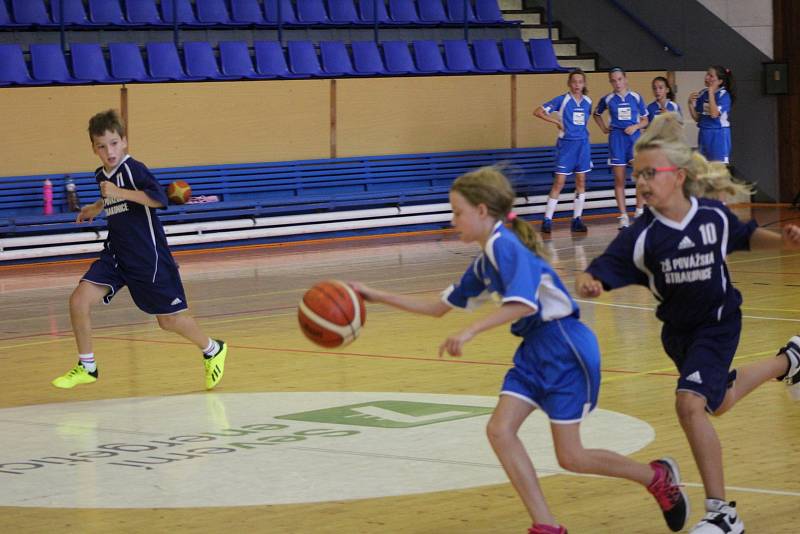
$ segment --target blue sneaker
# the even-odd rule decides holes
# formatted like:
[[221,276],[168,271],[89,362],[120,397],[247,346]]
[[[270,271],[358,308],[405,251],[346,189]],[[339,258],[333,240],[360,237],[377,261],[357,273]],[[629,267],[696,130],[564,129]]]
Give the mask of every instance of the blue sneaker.
[[544,218],[544,219],[541,225],[540,230],[541,233],[546,233],[548,234],[552,232],[552,219],[548,218]]
[[571,232],[576,233],[587,233],[588,231],[587,227],[583,223],[580,217],[576,217],[572,219],[571,226]]

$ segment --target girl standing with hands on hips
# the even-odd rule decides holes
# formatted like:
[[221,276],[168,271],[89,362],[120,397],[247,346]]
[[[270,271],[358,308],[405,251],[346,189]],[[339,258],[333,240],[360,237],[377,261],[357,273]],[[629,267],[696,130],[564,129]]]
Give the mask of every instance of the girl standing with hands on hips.
[[[630,225],[626,205],[625,188],[626,168],[633,159],[633,147],[640,134],[640,130],[644,129],[648,124],[647,111],[642,97],[637,93],[629,90],[625,71],[620,68],[614,68],[609,71],[609,81],[614,91],[602,98],[595,109],[594,116],[596,122],[603,132],[609,135],[609,164],[613,170],[615,182],[614,186],[616,202],[619,209],[619,228],[622,229]],[[635,216],[641,215],[642,203],[637,192]],[[609,114],[609,123],[607,126],[601,114],[608,109]]]
[[730,117],[731,108],[735,101],[734,82],[732,73],[730,69],[722,66],[712,66],[707,70],[704,81],[706,87],[699,92],[691,93],[688,100],[691,116],[697,122],[699,130],[698,137],[698,151],[710,161],[717,161],[728,164],[731,150]]
[[543,242],[530,224],[520,219],[512,210],[515,194],[507,178],[495,167],[485,167],[458,177],[451,187],[452,224],[463,242],[475,242],[482,252],[465,271],[459,282],[446,289],[439,298],[426,298],[386,292],[356,282],[351,285],[369,301],[382,303],[410,312],[439,318],[454,308],[473,308],[482,296],[490,296],[500,306],[495,312],[474,321],[462,330],[447,337],[439,347],[439,355],[461,356],[465,344],[481,332],[510,323],[511,333],[523,339],[513,358],[513,366],[506,375],[497,405],[487,427],[489,441],[534,522],[528,534],[566,534],[567,530],[557,522],[546,502],[533,465],[518,434],[519,427],[535,409],[542,409],[548,416],[557,458],[563,468],[571,471],[624,478],[644,485],[656,499],[670,529],[677,532],[683,527],[689,512],[676,463],[667,457],[644,465],[609,450],[583,448],[579,423],[596,407],[600,382],[600,355],[596,337],[579,319],[579,309],[553,268],[546,262]]
[[591,152],[587,120],[591,113],[592,102],[587,93],[585,73],[580,68],[569,73],[567,84],[570,91],[556,97],[537,108],[534,112],[534,116],[555,125],[559,131],[557,143],[557,160],[554,181],[548,196],[546,209],[541,229],[542,233],[552,233],[552,219],[555,212],[561,190],[564,186],[566,177],[575,173],[575,194],[571,232],[584,233],[588,231],[581,219],[585,198],[585,185],[586,173],[592,169]]

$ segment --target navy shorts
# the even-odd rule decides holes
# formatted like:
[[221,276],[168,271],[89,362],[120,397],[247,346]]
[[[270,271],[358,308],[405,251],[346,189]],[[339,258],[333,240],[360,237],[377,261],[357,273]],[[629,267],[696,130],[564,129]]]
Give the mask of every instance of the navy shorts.
[[597,406],[600,382],[600,352],[596,338],[592,331],[577,319],[571,317],[552,321],[548,321],[524,338],[514,357],[514,367],[507,372],[500,394],[515,397],[543,410],[553,423],[578,423]]
[[698,151],[710,161],[718,161],[728,164],[731,148],[730,128],[700,128],[698,134]]
[[573,173],[585,173],[590,171],[592,167],[590,144],[588,139],[558,139],[556,147],[557,149],[556,174],[569,175]]
[[612,166],[626,166],[633,160],[634,152],[634,146],[640,135],[639,129],[632,135],[626,134],[623,129],[613,128],[609,135],[609,158],[608,163]]
[[665,324],[662,329],[662,341],[664,348],[679,370],[680,374],[677,385],[677,391],[688,391],[693,392],[705,398],[707,403],[707,410],[712,413],[720,407],[727,391],[736,379],[736,370],[729,370],[739,343],[741,328],[741,310],[715,323],[706,324],[692,330],[679,330]]
[[177,266],[163,263],[159,263],[159,269],[154,282],[151,273],[143,275],[125,273],[110,253],[103,251],[99,259],[92,263],[88,271],[84,275],[82,279],[97,285],[108,287],[109,291],[103,298],[103,303],[108,304],[117,292],[127,286],[133,300],[138,308],[146,313],[154,315],[164,315],[177,313],[186,310],[188,306],[183,286],[179,275]]

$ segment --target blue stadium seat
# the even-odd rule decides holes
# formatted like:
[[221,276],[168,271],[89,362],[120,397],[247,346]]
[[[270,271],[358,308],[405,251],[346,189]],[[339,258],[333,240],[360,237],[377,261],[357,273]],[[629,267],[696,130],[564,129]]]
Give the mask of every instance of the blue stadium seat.
[[265,19],[261,4],[258,0],[231,0],[231,19],[237,23],[244,23],[257,26],[273,25]]
[[81,79],[87,79],[95,82],[112,84],[129,82],[130,79],[123,77],[118,77],[109,75],[108,69],[102,49],[99,44],[84,44],[76,43],[70,45],[70,51],[72,62],[72,69],[76,78]]
[[136,24],[142,24],[152,26],[166,26],[171,25],[164,22],[159,14],[155,0],[125,0],[126,13],[126,17],[129,22]]
[[358,13],[355,7],[354,0],[327,0],[330,23],[338,25],[362,25],[364,24],[358,15]]
[[449,22],[449,20],[442,5],[441,0],[422,0],[417,3],[420,21],[436,24],[441,24]]
[[475,63],[477,68],[483,71],[498,72],[510,72],[503,63],[497,46],[497,42],[492,39],[477,39],[472,42],[473,49],[475,57]]
[[370,0],[361,0],[359,3],[359,11],[361,20],[368,24],[374,24],[376,12],[379,24],[389,24],[392,22],[388,14],[386,7],[385,0],[377,0],[377,2]]
[[355,71],[364,74],[385,74],[387,73],[384,67],[377,45],[375,41],[353,41],[351,45],[353,53]]
[[[135,43],[109,43],[108,48],[109,52],[112,76],[117,79],[124,80],[130,80],[140,82],[151,82],[168,81],[168,78],[153,78],[146,70],[139,45]],[[92,53],[100,55],[100,59],[102,59],[102,52],[98,45],[80,45],[96,47],[97,51]],[[73,55],[74,56],[77,45],[72,45]]]
[[291,0],[265,0],[264,4],[265,8],[265,17],[268,23],[278,23],[278,2],[280,2],[281,11],[280,16],[283,24],[295,25],[299,24]]
[[322,71],[326,74],[332,76],[351,76],[359,74],[354,71],[353,65],[345,44],[340,41],[322,41],[319,43],[322,62]]
[[60,45],[58,44],[31,44],[30,50],[33,78],[40,81],[49,83],[72,84],[89,84],[90,80],[82,80],[74,78],[70,73]]
[[318,25],[321,24],[330,24],[330,20],[328,16],[322,0],[296,0],[297,10],[297,17],[299,22],[306,24]]
[[44,85],[48,82],[43,82],[35,80],[30,77],[27,65],[25,61],[22,49],[18,44],[0,44],[0,82],[9,83],[20,85]]
[[0,0],[0,27],[11,28],[15,28],[27,26],[27,24],[18,23],[13,20],[6,4],[4,1]]
[[[196,26],[206,26],[213,25],[213,23],[206,23],[199,21],[195,14],[191,0],[167,0],[161,2],[162,21],[171,25],[177,20],[179,25]],[[175,2],[174,13],[173,10],[173,1]]]
[[89,18],[93,23],[108,26],[135,26],[140,25],[127,21],[124,17],[119,0],[89,0]]
[[12,0],[12,8],[14,20],[19,23],[32,26],[55,26],[47,11],[45,4],[43,0]]
[[291,71],[296,74],[300,74],[312,76],[322,76],[323,74],[314,44],[309,41],[289,41],[287,44]]
[[508,22],[504,18],[496,0],[475,0],[475,12],[477,21],[484,23],[504,23]]
[[413,0],[389,0],[390,19],[396,24],[411,25],[431,25],[437,23],[421,21],[417,11],[417,3]]
[[256,69],[259,74],[283,78],[308,78],[309,75],[294,73],[289,70],[281,43],[277,41],[255,41],[254,43],[256,62]]
[[60,24],[60,5],[63,1],[64,21],[65,25],[72,26],[80,26],[89,27],[98,25],[88,18],[84,5],[83,0],[50,0],[52,20],[56,24]]
[[197,20],[201,23],[213,24],[227,26],[242,26],[248,24],[233,21],[230,16],[226,4],[226,0],[196,0]]
[[554,51],[551,40],[547,38],[536,39],[532,38],[529,42],[531,50],[532,62],[536,70],[541,70],[553,72],[566,72],[569,70],[560,66]]
[[[464,0],[447,0],[447,11],[449,22],[464,24],[465,13],[464,4],[465,4]],[[476,17],[472,8],[472,4],[469,0],[466,4],[466,16],[468,21],[472,23],[476,22]]]
[[528,49],[522,39],[507,38],[502,40],[502,45],[504,62],[507,68],[514,71],[526,71],[530,72],[535,70],[531,61]]
[[209,42],[197,41],[183,43],[183,48],[186,71],[189,76],[193,76],[204,77],[217,80],[243,79],[242,75],[229,75],[221,73],[215,55],[214,51]]
[[450,72],[484,72],[476,67],[468,43],[463,40],[445,40],[443,42],[445,53],[445,59],[447,67]]
[[221,41],[218,43],[221,62],[221,70],[223,74],[251,79],[271,79],[277,77],[274,75],[259,74],[254,68],[247,42],[242,41]]
[[151,76],[156,77],[163,77],[178,81],[199,81],[207,79],[206,77],[186,75],[180,60],[176,46],[173,42],[146,43],[146,48],[148,59],[148,65]]
[[449,72],[443,61],[438,42],[433,40],[415,40],[413,45],[416,61],[416,65],[419,72],[426,73],[442,73]]
[[386,71],[391,74],[417,74],[418,72],[416,68],[407,43],[406,41],[384,41],[382,44],[386,66]]

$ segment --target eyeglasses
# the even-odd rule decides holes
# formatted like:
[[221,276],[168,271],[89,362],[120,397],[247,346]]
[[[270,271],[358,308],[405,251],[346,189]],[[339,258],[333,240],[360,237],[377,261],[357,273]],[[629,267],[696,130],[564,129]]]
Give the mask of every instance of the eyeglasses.
[[671,166],[669,167],[655,167],[642,169],[642,170],[633,172],[632,176],[634,180],[643,179],[646,181],[650,181],[654,179],[657,174],[663,172],[673,172],[679,170],[680,168],[676,166]]

